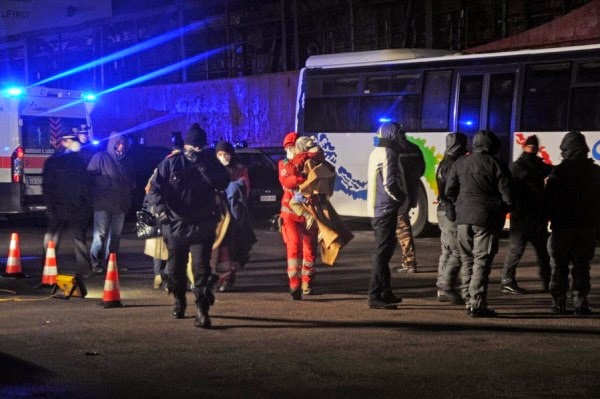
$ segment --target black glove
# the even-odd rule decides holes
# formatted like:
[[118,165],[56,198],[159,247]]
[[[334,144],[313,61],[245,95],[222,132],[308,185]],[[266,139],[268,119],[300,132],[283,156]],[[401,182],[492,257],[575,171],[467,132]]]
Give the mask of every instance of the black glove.
[[156,217],[156,221],[159,226],[162,225],[164,225],[169,223],[169,219],[167,213],[163,211]]
[[450,205],[447,205],[446,208],[446,216],[449,221],[454,222],[456,221],[456,214],[454,206]]

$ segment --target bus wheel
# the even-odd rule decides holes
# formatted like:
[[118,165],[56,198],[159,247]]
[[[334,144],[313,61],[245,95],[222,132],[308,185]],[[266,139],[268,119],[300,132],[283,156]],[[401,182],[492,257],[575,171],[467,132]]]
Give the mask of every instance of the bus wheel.
[[427,199],[427,195],[424,188],[420,183],[417,204],[417,206],[409,211],[409,213],[412,229],[413,236],[416,237],[420,236],[425,230],[427,226],[428,216]]

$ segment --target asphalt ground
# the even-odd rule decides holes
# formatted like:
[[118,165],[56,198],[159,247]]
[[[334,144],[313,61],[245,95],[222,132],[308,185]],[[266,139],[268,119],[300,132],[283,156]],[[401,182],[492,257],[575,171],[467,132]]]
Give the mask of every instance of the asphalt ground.
[[[356,237],[343,251],[336,267],[318,266],[314,295],[293,302],[288,293],[284,249],[279,235],[262,222],[257,227],[258,242],[253,249],[251,262],[239,273],[235,292],[217,294],[217,302],[211,310],[213,329],[194,328],[193,294],[188,293],[189,306],[184,321],[171,318],[172,300],[163,290],[153,290],[152,259],[142,254],[144,243],[133,236],[127,225],[118,262],[129,267],[119,278],[122,308],[108,309],[98,306],[103,295],[104,275],[86,280],[87,298],[49,299],[50,290],[33,288],[41,282],[42,266],[41,251],[43,228],[0,224],[0,257],[8,254],[11,232],[19,232],[23,271],[31,277],[23,279],[0,278],[0,398],[174,398],[183,396],[206,398],[600,398],[600,316],[551,315],[550,296],[542,292],[532,247],[528,247],[518,271],[520,285],[530,291],[526,296],[500,293],[499,276],[508,241],[503,237],[491,274],[489,305],[500,314],[494,319],[471,319],[462,306],[437,302],[435,284],[440,238],[434,233],[416,240],[419,273],[404,275],[393,273],[394,292],[405,300],[396,310],[372,310],[367,307],[366,295],[374,236],[366,224],[352,224]],[[58,273],[74,271],[74,260],[68,233],[58,252]],[[600,302],[599,255],[592,266],[591,306]],[[396,253],[392,266],[400,261]],[[7,259],[1,258],[1,271]]]

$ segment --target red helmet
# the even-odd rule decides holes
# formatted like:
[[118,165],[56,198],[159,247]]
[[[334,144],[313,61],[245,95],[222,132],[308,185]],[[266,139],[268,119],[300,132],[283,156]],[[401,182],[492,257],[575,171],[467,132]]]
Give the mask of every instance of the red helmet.
[[289,132],[284,138],[283,143],[283,147],[286,148],[289,146],[294,146],[297,138],[298,138],[298,134],[295,132]]

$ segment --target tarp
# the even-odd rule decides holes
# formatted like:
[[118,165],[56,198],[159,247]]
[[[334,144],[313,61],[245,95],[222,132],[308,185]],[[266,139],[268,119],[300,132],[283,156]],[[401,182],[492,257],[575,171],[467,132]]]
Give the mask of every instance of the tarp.
[[552,21],[532,29],[494,42],[464,50],[463,53],[481,53],[536,48],[558,47],[567,46],[600,43],[600,0],[592,0],[592,1],[569,13]]

